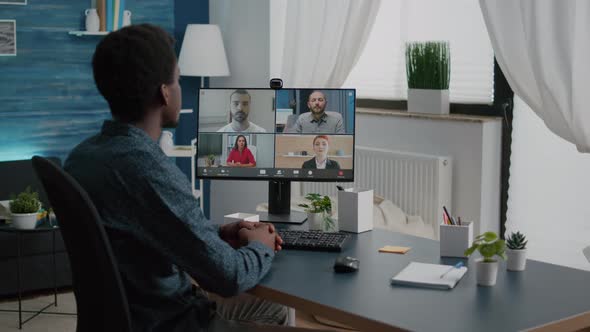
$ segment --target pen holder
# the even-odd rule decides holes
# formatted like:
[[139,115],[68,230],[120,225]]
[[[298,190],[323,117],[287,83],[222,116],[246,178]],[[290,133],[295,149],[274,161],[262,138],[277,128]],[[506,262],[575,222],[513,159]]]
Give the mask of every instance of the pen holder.
[[347,189],[338,191],[338,217],[339,229],[342,231],[357,233],[368,231],[373,229],[373,190],[357,190],[353,188],[349,188]]
[[473,222],[465,222],[460,225],[454,225],[440,224],[440,256],[457,257],[466,257],[464,254],[465,250],[472,245],[473,237]]

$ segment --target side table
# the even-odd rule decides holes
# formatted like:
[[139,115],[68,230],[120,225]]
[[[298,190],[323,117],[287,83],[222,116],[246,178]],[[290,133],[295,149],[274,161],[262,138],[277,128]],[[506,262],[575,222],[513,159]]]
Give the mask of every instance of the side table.
[[[24,324],[42,313],[62,315],[77,315],[73,313],[45,312],[51,306],[57,306],[57,288],[56,265],[56,232],[60,228],[56,225],[47,225],[39,226],[33,229],[18,229],[9,224],[0,225],[0,232],[5,232],[15,234],[17,241],[17,283],[18,305],[18,310],[14,310],[4,309],[0,311],[5,312],[19,312],[19,329],[21,329]],[[54,301],[37,311],[23,310],[22,305],[22,283],[21,279],[22,275],[22,256],[21,239],[23,234],[36,233],[40,233],[43,232],[52,232],[52,256]],[[33,313],[32,316],[23,321],[22,317],[22,313]]]

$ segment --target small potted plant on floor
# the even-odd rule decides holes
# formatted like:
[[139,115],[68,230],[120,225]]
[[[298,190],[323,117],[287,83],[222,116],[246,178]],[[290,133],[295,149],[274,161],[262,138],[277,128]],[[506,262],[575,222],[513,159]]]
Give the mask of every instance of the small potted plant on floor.
[[304,208],[307,213],[309,226],[309,230],[337,231],[335,223],[331,216],[331,199],[327,196],[323,196],[317,193],[309,193],[304,197],[311,202],[308,204],[299,204],[299,206]]
[[449,93],[450,71],[450,49],[449,42],[445,41],[427,41],[425,42],[411,42],[406,44],[406,69],[408,88],[408,112],[439,114],[449,114]]
[[465,252],[465,256],[469,256],[477,250],[483,258],[476,260],[476,277],[478,285],[487,286],[492,286],[496,284],[498,265],[498,261],[493,257],[497,256],[506,259],[505,250],[505,242],[497,236],[497,234],[493,232],[486,232],[476,237],[471,247],[468,248]]
[[41,207],[41,204],[38,198],[38,193],[32,191],[30,187],[27,187],[26,190],[18,194],[15,198],[10,201],[9,206],[10,209],[12,222],[15,228],[24,229],[33,229],[36,225],[38,212]]
[[506,245],[507,249],[506,251],[507,257],[507,269],[513,271],[523,271],[526,266],[526,245],[528,241],[526,240],[525,235],[519,232],[510,234],[506,241]]

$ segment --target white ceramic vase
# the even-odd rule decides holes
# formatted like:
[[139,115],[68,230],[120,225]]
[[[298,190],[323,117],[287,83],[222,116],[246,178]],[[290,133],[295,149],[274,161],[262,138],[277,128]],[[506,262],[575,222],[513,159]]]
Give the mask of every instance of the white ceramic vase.
[[34,229],[36,225],[37,221],[37,214],[36,212],[34,213],[17,214],[13,213],[11,214],[11,218],[13,226],[18,229]]
[[526,256],[527,250],[525,249],[517,250],[513,250],[508,248],[506,249],[507,259],[507,270],[514,271],[524,271],[526,266]]
[[131,15],[132,15],[131,11],[127,10],[124,10],[123,15],[123,22],[122,26],[125,27],[131,25]]
[[85,22],[85,27],[87,32],[97,32],[99,31],[100,23],[96,8],[92,8],[90,9],[86,9],[85,12],[86,17]]
[[324,224],[324,218],[323,213],[314,213],[308,212],[307,215],[307,222],[309,226],[309,230],[319,230],[323,231],[324,229],[323,222]]
[[476,261],[476,274],[477,284],[483,286],[494,286],[496,283],[498,268],[498,261],[490,262],[484,262],[482,258]]

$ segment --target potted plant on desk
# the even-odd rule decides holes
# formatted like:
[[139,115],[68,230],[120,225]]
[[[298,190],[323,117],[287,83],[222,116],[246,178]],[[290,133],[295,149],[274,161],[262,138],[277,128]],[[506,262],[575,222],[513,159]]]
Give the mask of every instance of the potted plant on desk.
[[526,245],[527,243],[525,235],[519,232],[510,234],[506,241],[507,251],[506,249],[507,257],[507,269],[513,271],[524,271],[526,264]]
[[337,231],[335,223],[331,216],[331,199],[327,196],[323,196],[317,193],[309,193],[304,197],[311,202],[308,204],[300,204],[297,206],[303,207],[307,213],[308,219],[307,219],[310,230]]
[[468,248],[465,252],[465,256],[471,256],[477,249],[483,258],[476,260],[476,277],[478,285],[487,286],[492,286],[496,284],[498,265],[498,261],[493,257],[498,256],[506,260],[505,249],[505,245],[504,240],[498,238],[497,234],[493,232],[486,232],[476,237],[471,247]]
[[10,209],[12,222],[15,228],[22,229],[33,229],[36,225],[38,212],[41,207],[41,204],[38,198],[38,193],[32,191],[30,187],[27,187],[26,190],[18,194],[14,199],[10,201],[9,206]]

